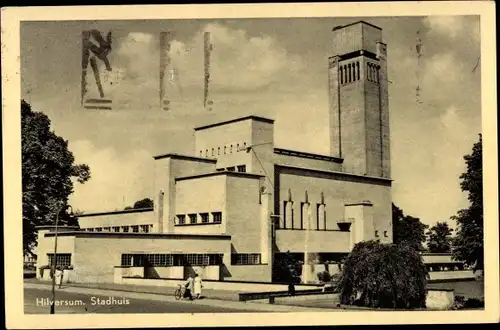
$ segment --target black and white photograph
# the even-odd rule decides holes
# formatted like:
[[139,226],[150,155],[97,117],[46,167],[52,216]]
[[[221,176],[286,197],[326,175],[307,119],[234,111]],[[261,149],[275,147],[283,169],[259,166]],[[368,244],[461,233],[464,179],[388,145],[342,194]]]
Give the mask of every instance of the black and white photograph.
[[7,328],[62,328],[76,326],[90,328],[147,326],[302,325],[499,322],[496,68],[494,3],[487,1],[423,3],[260,4],[2,8],[2,106],[5,209],[4,213]]

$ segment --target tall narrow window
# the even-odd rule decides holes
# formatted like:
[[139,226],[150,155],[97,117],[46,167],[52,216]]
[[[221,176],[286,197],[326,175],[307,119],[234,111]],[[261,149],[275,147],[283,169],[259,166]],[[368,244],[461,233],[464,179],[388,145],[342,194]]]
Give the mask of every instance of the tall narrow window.
[[347,73],[348,75],[347,71],[347,67],[348,66],[344,65],[344,84],[347,83]]
[[185,223],[185,215],[183,214],[181,215],[177,215],[178,223],[180,225],[184,225]]
[[203,155],[203,151],[201,149],[200,151],[200,157],[204,156]]
[[349,83],[352,82],[352,65],[350,64],[348,64],[348,81]]
[[343,68],[341,65],[339,74],[340,76],[340,84],[343,84]]
[[378,66],[376,66],[376,81],[377,83],[381,82],[379,80],[380,76],[379,78],[380,72],[380,67]]
[[197,222],[197,214],[189,214],[190,222],[192,224],[196,224]]
[[370,63],[367,63],[367,70],[366,68],[367,74],[367,80],[370,81],[371,81],[371,67]]
[[208,157],[208,149],[206,149],[205,153],[205,157]]
[[356,72],[357,80],[360,80],[360,67],[359,62],[356,62]]
[[233,151],[233,146],[231,143],[230,148],[230,153],[234,152]]
[[241,165],[237,166],[237,171],[240,172],[246,172],[246,165]]
[[214,156],[214,148],[212,148],[211,151],[211,155]]
[[240,150],[239,144],[239,142],[236,147],[236,151],[239,152],[240,151],[239,148]]
[[216,154],[220,155],[220,147],[218,147],[218,153]]
[[225,145],[224,148],[224,154],[226,154],[227,147]]

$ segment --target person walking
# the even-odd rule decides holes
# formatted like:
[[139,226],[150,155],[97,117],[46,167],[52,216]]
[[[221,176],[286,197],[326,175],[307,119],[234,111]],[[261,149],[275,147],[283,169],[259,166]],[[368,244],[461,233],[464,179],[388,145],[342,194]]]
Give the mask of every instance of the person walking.
[[190,297],[189,298],[189,300],[193,300],[192,291],[193,293],[193,283],[194,281],[191,275],[190,274],[185,284],[185,288],[184,298]]
[[194,283],[194,293],[197,299],[199,299],[201,295],[203,286],[201,277],[197,274],[195,274]]
[[55,274],[56,279],[56,283],[58,283],[58,287],[61,288],[62,281],[62,277],[63,275],[61,269],[58,267],[56,267]]

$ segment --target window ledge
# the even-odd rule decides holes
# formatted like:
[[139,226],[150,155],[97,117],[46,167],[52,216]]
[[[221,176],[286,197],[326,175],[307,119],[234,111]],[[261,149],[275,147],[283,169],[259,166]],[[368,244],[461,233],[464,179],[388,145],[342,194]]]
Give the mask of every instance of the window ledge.
[[175,227],[192,226],[203,225],[219,225],[222,223],[220,222],[210,222],[206,223],[196,223],[180,224],[175,224]]

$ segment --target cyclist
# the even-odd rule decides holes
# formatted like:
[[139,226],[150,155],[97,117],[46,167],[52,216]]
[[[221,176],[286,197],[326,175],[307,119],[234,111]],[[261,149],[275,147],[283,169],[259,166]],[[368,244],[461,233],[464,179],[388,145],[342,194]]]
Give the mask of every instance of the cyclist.
[[192,292],[194,283],[193,284],[194,280],[191,275],[190,275],[187,280],[185,284],[185,289],[184,298],[188,298],[189,296],[189,300],[193,300]]

